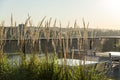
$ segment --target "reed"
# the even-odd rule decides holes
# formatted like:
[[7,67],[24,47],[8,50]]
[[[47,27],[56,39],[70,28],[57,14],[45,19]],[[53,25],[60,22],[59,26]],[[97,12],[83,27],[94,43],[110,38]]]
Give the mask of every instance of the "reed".
[[39,23],[37,27],[38,27],[37,33],[38,31],[38,37],[39,49],[39,53],[42,53],[41,46],[41,33],[42,29],[41,28],[43,24],[43,22],[44,22],[46,17],[44,17]]
[[[97,73],[94,69],[90,68],[90,70],[86,70],[89,68],[85,66],[85,62],[82,66],[81,63],[79,67],[78,65],[72,67],[68,65],[67,64],[67,58],[71,58],[69,56],[70,54],[72,59],[76,58],[74,56],[74,51],[71,52],[71,49],[74,49],[74,45],[73,40],[76,35],[77,39],[77,47],[78,51],[79,59],[83,58],[84,61],[86,61],[86,57],[88,45],[88,29],[89,24],[90,23],[86,24],[83,18],[83,25],[84,29],[83,36],[77,23],[77,21],[75,21],[74,26],[70,27],[70,23],[68,23],[68,24],[64,30],[62,28],[61,21],[59,24],[59,30],[58,32],[56,24],[57,22],[56,18],[53,24],[53,30],[50,30],[51,26],[51,22],[52,18],[48,19],[50,20],[45,20],[45,17],[41,20],[37,26],[37,30],[33,29],[33,25],[30,19],[32,18],[29,15],[23,26],[23,33],[20,33],[20,29],[18,29],[18,37],[17,35],[18,40],[18,44],[20,47],[22,51],[21,53],[24,53],[22,57],[21,58],[21,62],[18,67],[18,65],[10,65],[8,64],[12,64],[7,62],[7,59],[3,59],[6,57],[2,57],[0,60],[0,79],[3,80],[104,80],[108,79],[102,74]],[[35,46],[36,43],[39,42],[39,50],[41,50],[41,39],[40,41],[42,33],[43,35],[44,33],[45,43],[45,57],[43,57],[39,59],[39,56],[36,56],[34,51],[32,51]],[[3,22],[0,26],[0,50],[1,52],[0,53],[3,54],[3,48],[5,43],[2,39],[2,38],[6,38],[6,33],[7,33],[4,29],[4,24]],[[28,60],[25,55],[26,44],[30,44],[31,47],[30,48],[31,52],[29,53],[32,53],[30,59]],[[60,65],[57,62],[57,48],[59,45],[60,54],[63,56],[59,57],[64,59],[64,63]],[[49,49],[50,38],[52,37],[53,54],[52,53],[53,57],[51,59],[51,54],[49,57]],[[11,26],[12,30],[10,36],[11,34],[12,40],[15,36],[15,34],[13,34],[13,19],[11,14]],[[84,50],[84,54],[82,57],[81,51],[82,47]],[[29,34],[28,31],[28,24],[30,25],[29,30]],[[83,47],[82,44],[82,37],[83,39]],[[16,62],[11,63],[14,64],[18,62]],[[16,22],[15,25],[14,27],[16,27]],[[102,75],[102,79],[101,77]]]
[[83,18],[83,23],[84,31],[83,36],[83,40],[84,52],[84,61],[86,61],[87,48],[88,44],[88,37],[87,39],[88,35],[88,28],[89,24],[88,22],[86,26],[86,24]]
[[63,50],[63,38],[62,33],[61,22],[59,22],[60,27],[59,36],[59,41],[60,51],[59,55],[60,53],[60,58],[64,57],[63,56],[64,51]]
[[56,20],[57,22],[56,18],[53,25],[53,36],[52,43],[54,51],[54,56],[56,56],[56,41],[57,43],[56,39],[57,41],[56,29]]
[[4,23],[3,21],[0,25],[0,57],[2,57],[3,53],[4,46],[6,42],[7,30],[4,29]]

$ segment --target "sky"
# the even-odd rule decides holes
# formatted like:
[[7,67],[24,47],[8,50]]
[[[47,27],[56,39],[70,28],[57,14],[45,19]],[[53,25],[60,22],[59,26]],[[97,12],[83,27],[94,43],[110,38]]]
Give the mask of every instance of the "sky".
[[31,17],[31,18],[33,25],[37,25],[42,19],[45,15],[46,16],[46,20],[52,17],[53,22],[56,18],[58,22],[61,22],[63,27],[65,27],[70,21],[70,24],[72,27],[76,19],[77,24],[81,27],[83,26],[82,23],[82,21],[83,17],[86,23],[89,22],[90,24],[89,28],[95,28],[116,29],[120,29],[120,0],[0,0],[0,22],[5,21],[5,24],[6,26],[10,25],[11,15],[12,13],[13,17],[13,21],[15,22],[16,20],[17,24],[24,23],[28,16],[28,13]]

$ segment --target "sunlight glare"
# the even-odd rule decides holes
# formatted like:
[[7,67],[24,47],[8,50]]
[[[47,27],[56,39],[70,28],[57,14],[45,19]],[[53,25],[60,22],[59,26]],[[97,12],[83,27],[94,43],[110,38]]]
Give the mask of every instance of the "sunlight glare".
[[107,9],[108,10],[111,12],[116,13],[120,13],[120,0],[104,0],[104,5]]

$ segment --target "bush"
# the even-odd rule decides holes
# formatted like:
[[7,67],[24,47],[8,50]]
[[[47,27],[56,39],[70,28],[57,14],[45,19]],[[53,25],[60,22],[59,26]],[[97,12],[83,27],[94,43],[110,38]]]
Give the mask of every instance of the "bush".
[[10,63],[8,63],[7,58],[5,56],[0,59],[0,80],[107,80],[106,76],[102,73],[96,73],[98,72],[94,70],[96,69],[91,68],[90,67],[88,71],[88,68],[85,66],[79,66],[71,67],[64,64],[65,65],[59,65],[56,63],[56,59],[54,58],[49,59],[49,61],[45,61],[47,60],[45,58],[39,59],[38,56],[32,56],[31,55],[30,60],[28,60],[24,58],[23,57],[21,63],[18,67],[18,64],[14,65],[10,65]]

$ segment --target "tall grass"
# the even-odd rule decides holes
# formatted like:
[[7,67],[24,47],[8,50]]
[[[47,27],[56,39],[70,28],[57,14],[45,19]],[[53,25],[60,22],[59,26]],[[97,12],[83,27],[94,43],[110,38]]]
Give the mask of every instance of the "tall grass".
[[7,30],[4,30],[4,20],[0,25],[0,58],[3,54],[3,52],[4,46],[6,42],[6,40],[5,40],[7,35],[6,34]]
[[[45,20],[45,17],[41,20],[37,27],[37,30],[32,28],[33,27],[32,23],[30,19],[32,17],[28,16],[23,26],[23,31],[20,31],[20,28],[16,33],[18,41],[18,46],[20,46],[21,52],[22,54],[23,52],[24,56],[21,57],[21,63],[19,64],[16,62],[14,62],[10,63],[6,57],[8,56],[4,56],[0,58],[0,80],[105,80],[107,79],[105,75],[104,77],[104,74],[100,74],[95,71],[95,69],[91,68],[88,70],[87,71],[88,67],[80,65],[80,66],[71,67],[67,65],[66,59],[72,57],[70,58],[74,59],[74,51],[72,51],[70,50],[74,48],[73,41],[73,40],[76,35],[77,39],[77,46],[79,59],[83,58],[84,60],[85,61],[86,61],[86,57],[85,57],[87,53],[88,39],[87,41],[88,34],[88,30],[89,22],[86,26],[86,24],[83,18],[84,35],[82,37],[80,30],[79,25],[78,27],[76,20],[73,27],[75,28],[70,27],[69,22],[66,28],[63,30],[61,24],[62,26],[61,22],[59,23],[60,25],[56,25],[57,21],[56,19],[53,24],[52,36],[51,33],[51,29],[50,31],[51,26],[51,22],[52,18],[48,19],[50,20]],[[44,34],[45,42],[45,53],[43,54],[47,55],[41,59],[39,59],[39,56],[35,56],[34,53],[37,53],[32,49],[34,48],[36,43],[39,42],[39,50],[41,50],[41,35]],[[2,38],[6,38],[6,32],[4,28],[4,24],[2,23],[0,29],[0,52],[3,56],[3,50],[5,42],[4,41],[6,40],[2,40]],[[61,55],[60,58],[64,58],[64,63],[60,65],[57,62],[57,46],[59,46],[60,53],[59,54]],[[15,35],[13,28],[14,27],[16,27],[16,23],[15,22],[15,26],[13,26],[13,19],[11,15],[11,26],[10,37],[12,38],[11,41]],[[48,51],[49,46],[50,38],[52,39],[53,52],[53,56],[52,59],[49,55],[49,49]],[[26,57],[26,44],[30,44],[30,50],[32,50],[28,53],[33,53],[30,55],[32,55],[29,60]],[[81,48],[84,47],[84,52],[85,50],[83,57],[81,54]],[[29,29],[28,31],[28,24],[30,25]],[[57,26],[59,27],[59,30],[57,30]],[[82,38],[83,40],[83,46],[82,45]],[[29,34],[28,33],[29,30]]]

